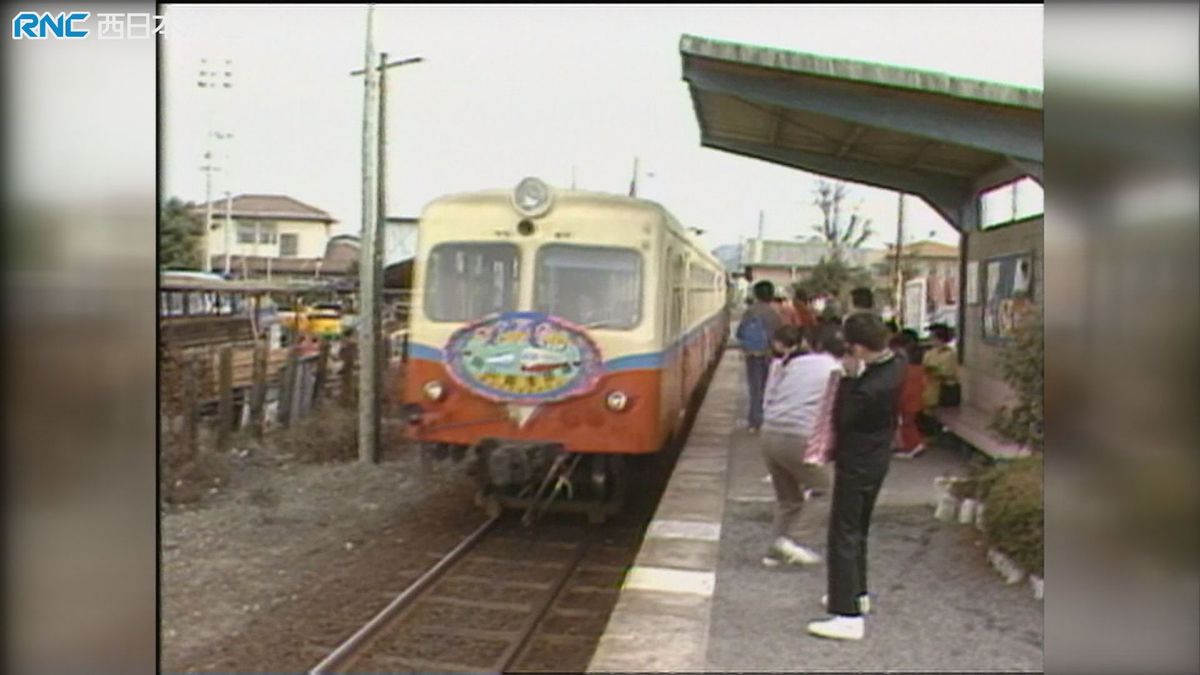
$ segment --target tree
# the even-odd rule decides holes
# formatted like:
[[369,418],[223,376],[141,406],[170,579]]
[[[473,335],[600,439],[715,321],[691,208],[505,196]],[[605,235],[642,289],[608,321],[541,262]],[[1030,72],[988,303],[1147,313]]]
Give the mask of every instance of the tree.
[[202,238],[204,233],[204,222],[188,210],[193,206],[175,197],[170,197],[161,210],[159,236],[159,262],[162,269],[204,269]]
[[807,277],[793,285],[795,289],[805,291],[810,297],[823,296],[844,299],[851,289],[859,286],[872,287],[871,274],[864,268],[851,266],[838,256],[822,257],[809,273]]
[[813,230],[819,233],[832,250],[834,258],[841,258],[842,250],[859,248],[874,234],[870,219],[864,218],[858,213],[861,203],[855,205],[850,211],[848,220],[843,221],[844,203],[850,191],[844,182],[819,179],[813,194],[813,203],[822,212],[822,223],[813,226]]

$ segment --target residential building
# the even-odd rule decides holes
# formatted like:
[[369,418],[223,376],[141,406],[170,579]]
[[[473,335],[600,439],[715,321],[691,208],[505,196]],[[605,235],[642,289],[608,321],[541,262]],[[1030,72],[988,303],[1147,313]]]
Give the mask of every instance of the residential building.
[[[412,263],[416,253],[417,241],[417,217],[388,217],[385,222],[382,258],[385,288],[407,288],[411,286]],[[323,261],[322,276],[352,276],[356,273],[361,253],[361,242],[358,234],[343,234],[334,236],[329,240]]]
[[[224,272],[228,253],[229,273],[241,277],[258,277],[273,274],[288,276],[319,274],[332,226],[336,221],[327,212],[285,195],[246,194],[233,197],[228,204],[223,198],[212,203],[212,226],[207,235],[207,249],[212,270]],[[192,207],[193,213],[204,219],[207,203]],[[227,230],[227,207],[229,215],[229,226]]]
[[[944,317],[953,315],[959,299],[960,255],[958,247],[928,240],[907,244],[902,248],[900,257],[901,269],[905,282],[915,279],[924,279],[926,286],[926,315],[932,317]],[[890,247],[884,256],[873,261],[872,270],[877,280],[877,286],[884,288],[895,288],[895,258],[894,247]]]
[[[832,256],[833,248],[819,236],[800,241],[749,239],[742,244],[741,255],[741,266],[744,274],[754,281],[771,280],[778,288],[786,288],[803,279],[822,259]],[[870,268],[871,264],[882,252],[869,249],[844,249],[841,256],[851,266]]]

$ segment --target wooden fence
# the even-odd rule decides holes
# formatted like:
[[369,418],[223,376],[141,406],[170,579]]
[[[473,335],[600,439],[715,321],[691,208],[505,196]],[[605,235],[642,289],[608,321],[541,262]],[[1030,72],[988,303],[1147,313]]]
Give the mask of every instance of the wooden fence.
[[357,381],[357,352],[350,344],[322,341],[317,351],[298,345],[283,349],[269,350],[264,346],[224,346],[211,350],[198,350],[171,355],[164,359],[160,381],[164,424],[179,431],[176,440],[185,452],[193,455],[198,449],[201,420],[211,420],[216,429],[216,450],[229,450],[234,432],[247,431],[260,441],[270,427],[286,428],[325,405],[353,405]]
[[[228,451],[236,431],[248,432],[259,441],[271,428],[286,428],[327,405],[354,406],[357,400],[358,372],[357,346],[353,340],[320,341],[319,346],[296,344],[284,348],[268,349],[265,343],[242,342],[189,348],[165,348],[160,354],[160,411],[164,428],[170,431],[164,441],[193,456],[198,450],[201,424],[215,427],[217,451]],[[387,372],[396,372],[407,357],[407,330],[391,331],[380,346]],[[383,383],[385,399],[398,382],[386,377]]]

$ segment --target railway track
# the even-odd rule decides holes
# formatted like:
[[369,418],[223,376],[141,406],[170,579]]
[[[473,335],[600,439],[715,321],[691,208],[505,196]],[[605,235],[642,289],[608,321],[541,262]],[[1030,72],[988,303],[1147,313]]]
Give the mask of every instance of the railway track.
[[631,486],[627,511],[600,527],[586,525],[569,517],[541,520],[533,528],[519,524],[519,514],[507,513],[485,522],[388,603],[384,609],[330,652],[309,673],[368,671],[584,672],[618,598],[625,573],[634,561],[647,526],[715,368],[706,373],[677,441],[658,455],[631,458],[644,464],[630,467]]
[[635,556],[643,527],[619,525],[593,529],[574,522],[542,522],[538,528],[525,528],[510,516],[489,519],[395,598],[386,607],[314,667],[310,673],[404,671],[562,672],[583,670],[608,619],[627,568]]

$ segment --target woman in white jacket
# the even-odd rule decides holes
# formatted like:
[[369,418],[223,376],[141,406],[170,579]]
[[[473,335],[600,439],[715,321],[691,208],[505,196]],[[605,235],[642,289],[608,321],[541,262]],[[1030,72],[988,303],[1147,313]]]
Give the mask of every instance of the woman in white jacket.
[[832,374],[842,369],[837,327],[821,325],[805,331],[795,326],[781,326],[773,336],[773,346],[778,355],[771,364],[764,395],[763,451],[777,499],[773,541],[762,563],[771,567],[783,564],[815,564],[822,560],[817,553],[795,542],[794,534],[808,489],[823,488],[827,480],[823,467],[805,464],[803,458],[808,438],[812,435]]

